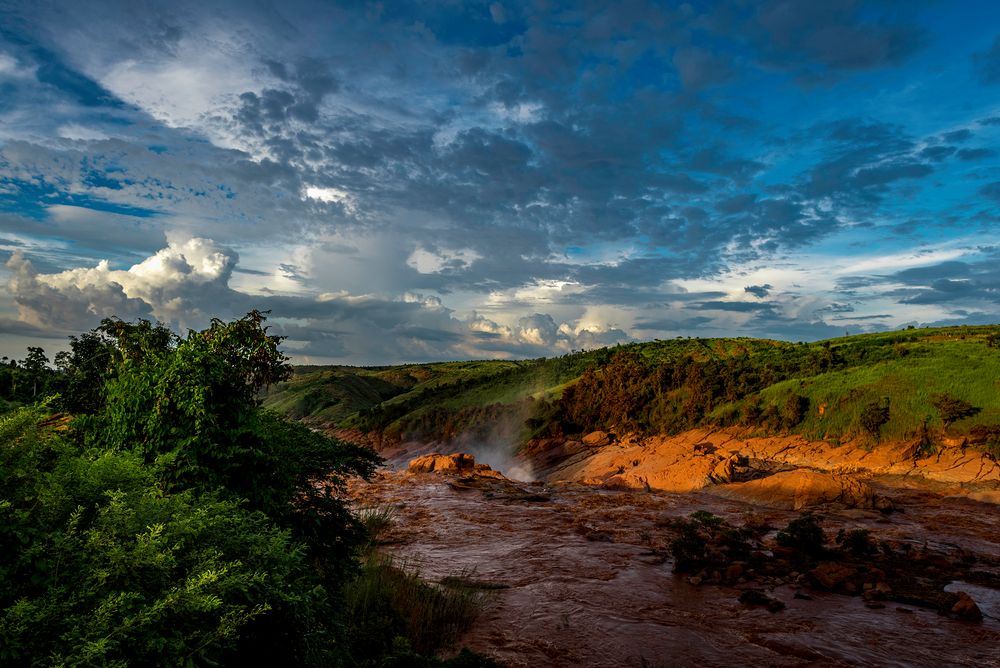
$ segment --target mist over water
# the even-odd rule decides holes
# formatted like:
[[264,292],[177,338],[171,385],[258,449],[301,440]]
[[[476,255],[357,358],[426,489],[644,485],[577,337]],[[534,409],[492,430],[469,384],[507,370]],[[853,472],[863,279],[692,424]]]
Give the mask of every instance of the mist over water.
[[487,464],[493,469],[499,471],[509,479],[522,482],[531,482],[537,479],[532,464],[517,456],[516,452],[526,415],[516,414],[493,423],[487,431],[481,429],[458,436],[454,442],[456,449],[471,454],[477,462]]

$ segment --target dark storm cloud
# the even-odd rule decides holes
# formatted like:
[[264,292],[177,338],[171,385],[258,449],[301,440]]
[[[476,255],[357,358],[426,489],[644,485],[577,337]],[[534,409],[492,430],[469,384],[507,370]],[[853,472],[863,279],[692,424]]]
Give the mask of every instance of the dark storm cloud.
[[920,156],[932,161],[939,162],[956,153],[956,148],[952,146],[940,146],[932,146],[925,148],[920,152]]
[[979,78],[982,83],[989,85],[1000,83],[1000,34],[994,40],[991,47],[986,51],[975,54],[974,59]]
[[[826,79],[834,72],[870,69],[900,63],[917,51],[925,43],[925,34],[904,13],[893,20],[891,11],[882,3],[865,3],[852,0],[818,0],[807,3],[793,3],[782,0],[772,0],[756,6],[752,21],[758,28],[756,35],[761,54],[769,65],[779,68],[797,68],[800,78],[809,81]],[[880,17],[871,21],[872,14]]]
[[929,266],[904,270],[893,274],[890,278],[906,287],[896,292],[902,304],[940,304],[954,307],[979,304],[1000,304],[1000,265],[996,262],[1000,258],[993,256],[988,259],[974,262],[950,261]]
[[971,130],[963,128],[963,129],[948,132],[943,134],[942,137],[944,141],[954,143],[967,141],[973,137],[973,134]]
[[1000,181],[996,181],[984,185],[979,189],[979,193],[994,200],[1000,201]]
[[957,157],[964,161],[971,161],[982,160],[992,158],[997,156],[997,152],[993,149],[987,148],[971,148],[958,150]]
[[744,287],[744,292],[751,294],[754,296],[762,299],[769,294],[773,286],[769,284],[762,285],[756,285]]
[[705,310],[710,310],[740,313],[773,313],[777,312],[774,304],[763,302],[736,302],[714,301],[708,301],[692,304],[691,306],[698,309]]
[[[972,130],[950,130],[989,112],[979,103],[924,123],[913,80],[934,91],[935,82],[907,63],[926,41],[916,4],[855,0],[665,3],[402,2],[370,4],[291,1],[280,4],[178,0],[172,3],[13,3],[0,17],[0,46],[0,196],[4,230],[46,276],[66,267],[127,266],[162,248],[165,235],[203,237],[251,252],[256,264],[232,268],[260,297],[216,283],[207,302],[185,283],[176,290],[199,312],[212,307],[235,314],[251,304],[270,304],[305,352],[389,358],[542,353],[629,336],[615,327],[591,333],[541,312],[530,291],[538,285],[569,285],[551,298],[564,313],[601,305],[641,313],[640,329],[701,327],[740,320],[752,332],[832,333],[804,306],[798,326],[782,314],[797,304],[779,283],[685,293],[684,279],[713,279],[777,262],[795,266],[796,251],[843,232],[867,250],[876,239],[899,245],[975,227],[990,235],[997,206],[993,118],[980,118],[972,147]],[[160,308],[155,299],[134,305],[110,286],[33,284],[24,278],[24,299],[53,322],[73,288],[100,308]],[[926,284],[906,284],[899,300],[960,293],[969,279],[950,275]],[[458,317],[437,299],[454,297],[467,310],[503,310],[504,324]],[[975,207],[940,184],[952,181],[984,195]],[[842,278],[844,290],[865,290],[886,277]],[[873,104],[872,85],[893,93]],[[685,303],[698,314],[662,313]],[[981,54],[976,67],[987,73],[990,54]]]

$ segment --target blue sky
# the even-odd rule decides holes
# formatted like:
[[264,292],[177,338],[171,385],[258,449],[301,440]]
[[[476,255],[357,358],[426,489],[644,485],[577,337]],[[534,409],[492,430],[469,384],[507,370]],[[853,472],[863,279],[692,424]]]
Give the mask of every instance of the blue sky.
[[0,0],[0,285],[0,353],[16,357],[39,340],[51,353],[106,316],[157,318],[181,331],[258,308],[267,309],[296,361],[364,363],[549,355],[636,339],[738,335],[808,340],[911,325],[1000,322],[1000,6],[992,2],[864,2],[860,0],[570,3],[548,2],[23,2]]

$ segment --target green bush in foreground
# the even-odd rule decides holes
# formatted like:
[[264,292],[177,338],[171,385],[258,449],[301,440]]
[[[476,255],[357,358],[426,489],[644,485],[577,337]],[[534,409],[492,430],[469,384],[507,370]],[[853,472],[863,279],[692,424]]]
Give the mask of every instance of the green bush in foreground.
[[160,665],[211,664],[236,655],[241,632],[249,622],[280,611],[297,616],[321,611],[325,604],[317,581],[304,559],[304,547],[260,512],[247,511],[233,501],[187,491],[166,494],[156,480],[156,471],[131,453],[84,452],[52,426],[44,426],[45,410],[25,408],[0,420],[0,578],[0,660],[5,665]]
[[[0,421],[0,663],[7,665],[344,665],[348,661],[342,588],[358,571],[356,553],[364,532],[340,496],[347,476],[370,474],[379,458],[371,452],[321,435],[262,410],[257,397],[263,386],[287,376],[291,368],[277,348],[281,338],[268,335],[262,314],[255,312],[229,323],[214,320],[210,328],[179,339],[160,325],[105,320],[100,328],[70,343],[81,348],[65,359],[67,373],[88,381],[62,384],[68,394],[41,406],[19,410]],[[84,367],[77,358],[85,349],[99,351],[100,364]],[[51,414],[55,406],[75,409],[73,418]]]

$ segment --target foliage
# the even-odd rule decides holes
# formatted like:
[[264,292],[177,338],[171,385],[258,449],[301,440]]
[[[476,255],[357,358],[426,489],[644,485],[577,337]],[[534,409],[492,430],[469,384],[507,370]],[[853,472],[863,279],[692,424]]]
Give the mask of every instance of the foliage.
[[749,540],[751,536],[748,530],[734,527],[721,518],[705,511],[696,511],[687,519],[678,519],[671,521],[668,525],[676,534],[670,545],[670,551],[674,558],[674,570],[678,572],[695,572],[704,568],[723,567],[734,561],[749,559],[751,546]]
[[881,429],[890,419],[890,399],[884,396],[881,400],[873,401],[866,404],[860,415],[859,420],[860,425],[869,436],[877,441],[879,440]]
[[976,414],[979,410],[969,402],[948,393],[939,393],[931,395],[931,402],[937,411],[939,416],[946,427],[956,421]]
[[[304,547],[262,515],[210,493],[199,495],[190,490],[168,494],[156,483],[157,471],[130,452],[86,452],[66,437],[61,421],[48,419],[48,411],[43,407],[21,410],[0,420],[0,578],[6,584],[0,594],[0,664],[17,665],[33,663],[107,665],[209,665],[225,659],[239,663],[241,634],[253,623],[259,628],[284,618],[302,632],[323,628],[330,611],[321,587],[304,559]],[[304,650],[286,646],[285,650],[301,657]]]
[[782,410],[782,419],[784,428],[790,429],[798,425],[805,417],[808,411],[810,403],[809,398],[795,393],[788,395]]
[[[43,655],[48,641],[52,662],[147,665],[214,664],[218,662],[324,665],[344,660],[342,587],[357,571],[356,552],[365,534],[342,500],[346,476],[370,474],[379,459],[374,453],[324,436],[260,408],[259,392],[289,374],[287,360],[278,349],[280,338],[267,334],[262,313],[254,311],[230,324],[214,320],[209,328],[180,339],[160,325],[106,319],[97,330],[71,339],[71,352],[60,356],[54,382],[64,391],[44,408],[15,414],[22,431],[8,425],[0,432],[5,464],[0,512],[11,514],[1,532],[0,576],[20,583],[3,602],[0,643],[13,664]],[[72,408],[76,416],[41,417],[56,407]],[[25,438],[46,428],[44,439]],[[37,365],[16,369],[21,378]]]
[[[930,396],[945,392],[982,409],[959,423],[965,433],[978,425],[1000,423],[1000,399],[993,380],[1000,375],[1000,357],[986,343],[999,333],[996,326],[963,326],[856,335],[807,345],[741,338],[659,340],[571,354],[547,360],[454,362],[390,367],[312,367],[300,369],[291,380],[277,384],[266,396],[266,405],[286,414],[301,415],[392,438],[434,439],[487,431],[491,425],[501,423],[510,441],[576,435],[599,429],[620,433],[669,434],[700,426],[738,426],[764,433],[788,431],[813,439],[846,440],[859,435],[875,438],[861,423],[867,407],[888,397],[891,410],[887,421],[877,427],[878,440],[909,440],[920,436],[928,416],[936,414]],[[522,429],[510,428],[511,421],[522,421]],[[885,417],[872,410],[867,417]]]
[[89,444],[111,451],[132,451],[164,472],[167,484],[175,489],[222,490],[277,519],[296,513],[338,513],[341,527],[348,516],[330,501],[331,487],[313,484],[328,475],[334,492],[341,475],[370,473],[377,459],[368,451],[322,437],[299,425],[260,410],[257,395],[267,385],[289,376],[287,360],[278,350],[279,338],[267,334],[262,313],[252,312],[245,317],[227,324],[215,319],[210,327],[172,345],[155,327],[138,330],[111,323],[103,326],[114,334],[119,362],[105,384],[103,405],[97,414],[76,423]]
[[787,526],[776,534],[776,542],[781,546],[795,551],[799,555],[810,558],[817,558],[825,552],[826,537],[819,523],[821,518],[807,511],[789,522]]
[[469,628],[483,606],[485,593],[474,588],[429,584],[409,571],[390,556],[372,553],[364,565],[361,575],[348,586],[345,597],[350,622],[348,632],[357,665],[379,665],[387,651],[385,638],[400,638],[405,640],[403,647],[421,654],[429,654],[451,643],[464,631]]
[[869,556],[873,554],[877,551],[877,547],[868,530],[863,528],[856,528],[846,531],[841,528],[836,537],[836,541],[847,554],[857,558],[861,558]]

